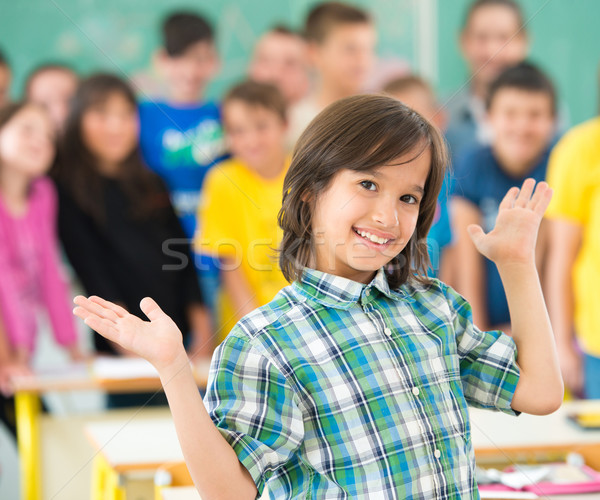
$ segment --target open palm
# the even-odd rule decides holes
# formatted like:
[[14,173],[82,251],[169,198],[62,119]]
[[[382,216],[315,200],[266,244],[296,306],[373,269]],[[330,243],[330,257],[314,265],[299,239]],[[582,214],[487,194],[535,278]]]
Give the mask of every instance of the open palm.
[[520,189],[515,187],[509,190],[500,204],[495,226],[493,230],[486,234],[480,226],[472,225],[468,227],[469,234],[479,252],[497,264],[511,263],[530,262],[534,260],[538,229],[545,211],[551,199],[552,191],[545,182],[540,182],[535,189],[535,179],[526,179]]
[[95,296],[88,298],[79,295],[74,301],[77,306],[73,312],[79,317],[91,328],[106,338],[118,344],[125,349],[148,360],[159,370],[171,363],[184,352],[181,333],[173,320],[162,311],[155,301],[149,298],[144,298],[139,305],[150,321],[144,321],[115,304]]

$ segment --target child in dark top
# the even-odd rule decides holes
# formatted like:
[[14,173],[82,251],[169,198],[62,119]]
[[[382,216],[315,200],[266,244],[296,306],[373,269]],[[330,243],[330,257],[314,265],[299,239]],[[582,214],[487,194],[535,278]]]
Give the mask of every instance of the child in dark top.
[[[142,102],[139,107],[140,119],[140,145],[144,159],[148,166],[164,180],[169,190],[172,203],[188,238],[192,239],[196,231],[196,212],[205,175],[212,166],[225,158],[224,141],[219,108],[216,103],[204,101],[203,94],[206,86],[217,70],[218,59],[214,43],[213,29],[203,17],[191,12],[178,12],[168,16],[163,25],[163,46],[157,54],[158,65],[166,80],[169,92],[167,100],[158,102]],[[201,285],[207,302],[212,308],[218,285],[218,267],[209,256],[200,255],[197,261]]]
[[[128,85],[117,77],[106,74],[97,74],[82,82],[75,96],[67,122],[55,176],[59,189],[59,231],[66,253],[84,288],[91,294],[106,295],[141,315],[139,300],[150,293],[157,297],[162,306],[169,310],[182,331],[192,336],[187,342],[189,352],[208,357],[212,351],[209,316],[202,299],[194,266],[190,262],[189,245],[170,203],[167,191],[158,177],[147,169],[141,159],[138,143],[138,118],[134,94]],[[118,353],[116,345],[97,339],[96,346],[100,352]]]
[[[506,191],[512,187],[521,185],[525,179],[530,177],[538,181],[545,180],[547,163],[555,129],[556,103],[554,87],[548,77],[532,64],[521,63],[506,70],[492,83],[486,104],[489,123],[494,135],[491,146],[481,146],[466,154],[456,166],[451,213],[454,231],[457,238],[456,287],[471,303],[476,323],[484,328],[509,329],[510,317],[504,289],[496,266],[477,252],[468,234],[467,227],[472,224],[480,224],[487,232],[494,228],[500,203]],[[540,268],[543,263],[546,234],[545,225],[541,224],[536,251],[537,263]]]

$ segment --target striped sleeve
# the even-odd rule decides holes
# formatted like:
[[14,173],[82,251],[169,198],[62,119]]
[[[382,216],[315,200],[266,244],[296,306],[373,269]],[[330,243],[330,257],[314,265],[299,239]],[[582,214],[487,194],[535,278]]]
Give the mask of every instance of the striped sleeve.
[[303,416],[298,406],[294,392],[285,378],[271,361],[250,344],[248,340],[237,337],[234,329],[223,343],[218,347],[213,356],[209,381],[205,398],[205,405],[214,423],[236,452],[240,461],[248,470],[261,494],[266,482],[277,469],[289,461],[299,448],[304,436]]
[[452,316],[460,362],[460,371],[464,394],[467,401],[470,405],[475,407],[499,410],[514,415],[519,415],[511,407],[512,400],[519,378],[519,368],[516,362],[516,344],[512,338],[500,331],[493,331],[483,332],[476,327],[473,322],[471,306],[464,298],[450,288],[447,288],[447,296]]

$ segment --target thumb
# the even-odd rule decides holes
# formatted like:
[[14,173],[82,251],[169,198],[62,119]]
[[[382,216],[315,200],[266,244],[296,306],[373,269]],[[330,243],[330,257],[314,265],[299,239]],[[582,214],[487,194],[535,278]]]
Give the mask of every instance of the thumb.
[[151,297],[146,297],[141,300],[140,305],[142,312],[148,317],[150,321],[154,321],[159,319],[165,315],[165,314],[155,301]]
[[485,232],[483,230],[478,224],[472,224],[467,227],[467,231],[471,239],[477,248],[479,249],[482,243],[485,236]]

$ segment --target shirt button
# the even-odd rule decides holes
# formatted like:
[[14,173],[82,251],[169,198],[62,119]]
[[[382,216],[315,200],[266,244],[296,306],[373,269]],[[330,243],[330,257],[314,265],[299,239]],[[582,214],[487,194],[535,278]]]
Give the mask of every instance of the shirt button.
[[441,451],[438,449],[437,449],[434,451],[434,455],[436,459],[439,459],[441,456]]
[[368,289],[365,291],[365,295],[368,296],[370,295],[370,289]]
[[419,388],[417,387],[413,387],[412,390],[413,395],[418,396],[420,392]]
[[384,327],[384,331],[385,335],[390,336],[392,335],[392,333],[391,329],[386,327],[385,329]]

